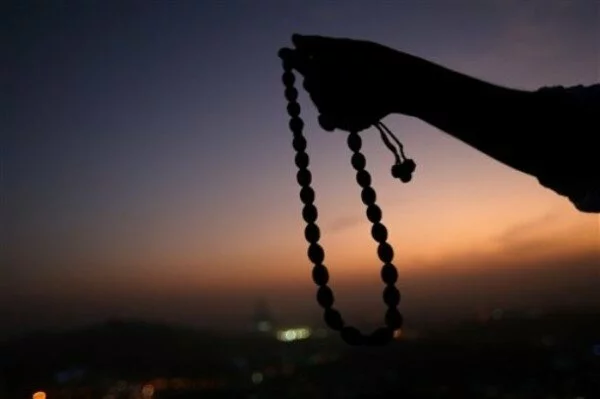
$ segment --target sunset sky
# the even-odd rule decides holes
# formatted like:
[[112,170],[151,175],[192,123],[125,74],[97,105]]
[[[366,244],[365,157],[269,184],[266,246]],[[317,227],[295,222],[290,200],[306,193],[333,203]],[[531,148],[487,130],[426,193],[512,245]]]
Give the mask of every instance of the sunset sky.
[[[151,317],[208,325],[247,318],[257,297],[265,296],[278,312],[290,315],[317,312],[303,232],[303,224],[277,50],[289,45],[292,32],[369,39],[494,83],[517,88],[598,83],[600,71],[600,3],[594,0],[566,1],[238,1],[215,1],[109,2],[21,2],[5,15],[10,33],[2,135],[2,254],[0,306],[8,330],[93,322],[111,316]],[[388,174],[393,158],[374,132],[364,132],[364,152],[395,251],[407,310],[433,299],[436,285],[450,284],[466,298],[478,283],[487,284],[500,272],[515,271],[499,291],[490,290],[481,301],[522,295],[552,278],[557,281],[600,281],[600,226],[598,216],[578,213],[567,200],[540,186],[536,179],[506,167],[419,120],[395,114],[384,121],[404,142],[406,153],[418,163],[413,182],[404,186]],[[380,309],[379,265],[342,131],[328,134],[318,128],[315,110],[304,93],[300,93],[326,259],[335,292],[339,291],[341,311],[359,302]],[[561,296],[574,287],[556,285],[553,292]]]

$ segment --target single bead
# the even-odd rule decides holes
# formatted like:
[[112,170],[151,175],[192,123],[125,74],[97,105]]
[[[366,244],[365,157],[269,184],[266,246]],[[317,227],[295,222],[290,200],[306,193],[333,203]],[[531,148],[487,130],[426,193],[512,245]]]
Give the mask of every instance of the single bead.
[[341,336],[344,341],[348,344],[354,346],[359,346],[365,344],[365,338],[359,330],[354,327],[346,326],[341,331]]
[[381,278],[383,282],[387,285],[392,285],[396,283],[398,279],[398,272],[396,268],[393,264],[389,263],[385,263],[387,264],[384,264],[381,270]]
[[307,205],[308,204],[313,204],[315,197],[315,193],[313,189],[309,186],[303,186],[300,191],[300,198],[303,204]]
[[406,159],[404,162],[405,167],[407,171],[408,171],[412,174],[415,171],[416,167],[416,163],[411,159]]
[[393,248],[392,248],[390,244],[386,242],[383,242],[378,245],[378,250],[377,248],[378,255],[381,261],[385,263],[389,263],[393,260],[394,254]]
[[416,165],[413,160],[406,160],[399,164],[393,165],[391,171],[393,177],[399,179],[405,183],[409,182],[412,178],[412,174]]
[[371,177],[369,173],[365,170],[359,170],[356,175],[356,180],[360,187],[367,187],[371,185]]
[[289,123],[289,127],[291,131],[298,134],[301,133],[304,126],[304,123],[301,118],[297,117],[292,117],[294,118],[291,118]]
[[324,320],[331,329],[335,331],[339,331],[343,328],[345,324],[339,311],[335,309],[331,308],[327,308],[324,313]]
[[382,214],[381,210],[378,205],[372,204],[367,207],[367,212],[366,210],[367,217],[371,223],[378,223],[380,222],[382,218]]
[[306,150],[307,144],[307,143],[306,139],[302,136],[294,136],[292,144],[293,144],[293,148],[298,152],[302,152]]
[[399,291],[396,287],[392,285],[389,285],[384,288],[383,295],[383,299],[385,304],[389,307],[397,307],[400,302],[401,297]]
[[331,308],[334,302],[334,298],[332,290],[327,286],[325,285],[320,287],[319,288],[317,292],[317,301],[319,305],[326,309]]
[[293,117],[298,117],[300,113],[300,107],[299,103],[295,102],[289,102],[287,106],[287,110],[289,115]]
[[315,224],[314,223],[310,223],[306,225],[305,230],[305,239],[310,243],[315,243],[319,241],[320,237],[320,231],[319,227]]
[[315,284],[319,286],[323,286],[327,284],[329,280],[329,274],[327,269],[323,264],[319,264],[319,265],[314,266],[312,270],[312,277]]
[[370,346],[382,346],[388,344],[393,338],[393,330],[387,327],[380,327],[371,333],[368,338],[368,342]]
[[287,87],[284,92],[286,100],[290,102],[294,102],[297,100],[298,96],[298,91],[293,87]]
[[311,204],[310,204],[303,206],[302,216],[306,223],[313,223],[317,220],[318,214],[317,210],[315,206]]
[[371,205],[375,204],[376,200],[376,194],[375,190],[371,187],[366,187],[362,189],[361,194],[361,198],[364,204],[368,206]]
[[285,71],[282,76],[282,80],[285,86],[288,87],[292,86],[295,82],[295,75],[290,71]]
[[359,152],[355,152],[352,156],[351,161],[353,168],[358,171],[360,170],[364,170],[364,169],[366,165],[366,159],[363,154]]
[[323,248],[317,243],[311,243],[308,249],[308,256],[309,258],[315,265],[320,264],[324,261],[324,258],[325,254]]
[[388,232],[385,226],[381,223],[375,223],[372,225],[371,232],[372,236],[376,242],[377,242],[381,243],[386,241],[388,237]]
[[[293,66],[291,60],[287,57],[284,56],[282,60],[282,65],[284,72],[290,72],[293,70]],[[281,58],[281,55],[280,56]]]
[[299,185],[303,187],[308,186],[311,184],[312,180],[312,176],[311,172],[307,169],[300,169],[297,173],[297,181]]
[[402,164],[394,164],[391,168],[391,173],[394,178],[398,178],[398,180],[403,173],[403,171]]
[[303,169],[307,168],[309,164],[309,157],[307,153],[302,151],[303,152],[297,152],[295,156],[295,163],[298,168]]
[[360,150],[362,146],[362,140],[358,133],[354,132],[355,133],[350,133],[347,139],[347,144],[351,151],[356,152]]
[[403,317],[399,311],[394,307],[395,308],[390,308],[386,311],[385,320],[386,325],[393,331],[399,329],[403,326]]

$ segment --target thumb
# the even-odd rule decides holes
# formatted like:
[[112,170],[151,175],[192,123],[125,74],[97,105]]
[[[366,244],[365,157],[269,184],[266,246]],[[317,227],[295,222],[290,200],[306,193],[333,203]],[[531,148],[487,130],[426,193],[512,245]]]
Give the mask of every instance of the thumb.
[[312,35],[292,34],[292,41],[295,47],[302,52],[315,53],[321,52],[330,49],[337,44],[338,40],[333,38],[316,35]]

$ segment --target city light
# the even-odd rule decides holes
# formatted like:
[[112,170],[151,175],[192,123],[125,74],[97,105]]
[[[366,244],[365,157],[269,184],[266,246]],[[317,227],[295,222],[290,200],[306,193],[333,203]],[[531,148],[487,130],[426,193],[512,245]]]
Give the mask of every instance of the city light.
[[272,327],[271,323],[267,321],[260,321],[257,326],[258,330],[262,332],[267,332],[271,331]]
[[263,374],[260,372],[254,372],[251,377],[252,381],[254,384],[258,384],[262,382],[264,377],[263,378]]
[[142,391],[142,395],[144,399],[151,399],[154,394],[154,386],[150,384],[147,384],[143,386]]
[[311,330],[305,326],[301,328],[296,328],[281,330],[277,332],[277,340],[284,342],[289,342],[306,339],[311,336]]

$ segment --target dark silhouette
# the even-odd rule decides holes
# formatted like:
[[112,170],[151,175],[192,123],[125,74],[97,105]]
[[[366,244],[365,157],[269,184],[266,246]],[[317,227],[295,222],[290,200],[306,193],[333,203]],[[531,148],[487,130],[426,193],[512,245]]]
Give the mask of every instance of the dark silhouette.
[[[334,308],[334,293],[328,285],[329,275],[327,267],[323,264],[325,253],[319,242],[320,238],[320,229],[316,223],[318,211],[314,203],[315,193],[311,186],[312,175],[309,169],[309,156],[306,152],[307,143],[303,133],[304,123],[300,116],[300,106],[297,101],[298,93],[294,86],[295,80],[291,65],[284,59],[283,64],[284,72],[282,78],[285,88],[285,96],[288,102],[287,109],[290,118],[289,127],[293,134],[293,147],[296,152],[295,163],[298,168],[297,181],[301,188],[300,197],[303,207],[302,216],[306,223],[305,238],[309,244],[308,256],[313,266],[312,277],[315,284],[319,287],[317,293],[317,301],[324,310],[324,320],[332,330],[339,331],[343,340],[350,345],[357,345],[377,346],[386,344],[392,341],[395,332],[403,326],[403,317],[397,308],[400,301],[400,293],[395,284],[398,278],[398,272],[393,263],[394,252],[392,246],[387,242],[388,234],[387,229],[382,222],[382,212],[376,203],[376,192],[371,186],[371,175],[365,170],[366,158],[361,152],[362,140],[356,130],[351,131],[346,142],[352,153],[351,163],[356,172],[356,180],[361,189],[361,200],[367,206],[366,215],[372,226],[371,235],[378,246],[377,253],[383,265],[380,276],[385,286],[383,293],[383,300],[387,308],[385,315],[385,325],[378,328],[368,335],[364,334],[354,327],[347,325],[338,310]],[[392,133],[383,124],[377,123],[383,140],[396,156],[396,163],[392,168],[392,175],[407,183],[416,166],[413,161],[401,156],[402,150],[397,151],[386,137],[385,129],[396,140]]]
[[598,161],[598,135],[600,131],[600,85],[568,87],[546,87],[533,91],[521,90],[503,87],[462,74],[431,62],[373,42],[315,36],[293,35],[294,49],[284,48],[278,53],[282,59],[304,76],[304,85],[320,114],[319,121],[325,130],[360,131],[377,124],[385,116],[395,113],[416,117],[436,127],[506,165],[537,178],[542,185],[569,199],[582,212],[600,213],[600,165]]
[[[59,333],[37,333],[0,343],[0,398],[31,398],[34,391],[45,390],[49,398],[106,398],[109,392],[117,399],[131,398],[146,383],[156,387],[153,399],[176,398],[247,398],[251,397],[266,398],[448,398],[522,397],[533,398],[597,398],[600,390],[600,357],[597,351],[600,320],[597,312],[555,312],[533,317],[524,312],[511,312],[507,309],[502,318],[491,317],[487,320],[468,319],[434,324],[418,323],[419,335],[410,337],[409,330],[384,350],[343,346],[335,336],[280,343],[274,336],[207,332],[188,327],[136,321],[121,320]],[[121,390],[114,390],[120,385],[126,386]]]

